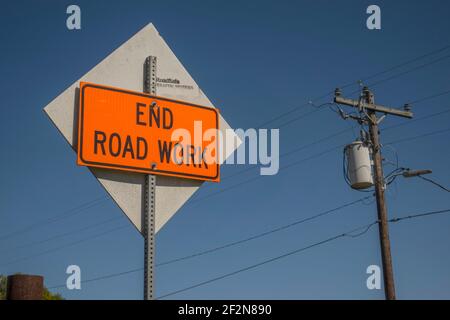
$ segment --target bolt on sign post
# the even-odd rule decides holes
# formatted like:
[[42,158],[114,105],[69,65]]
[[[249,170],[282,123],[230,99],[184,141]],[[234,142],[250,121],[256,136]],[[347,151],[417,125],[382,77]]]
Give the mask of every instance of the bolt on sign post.
[[219,181],[218,145],[217,133],[219,122],[219,115],[217,109],[150,95],[143,93],[94,84],[81,82],[80,86],[78,144],[78,164],[81,165],[121,170],[202,180]]

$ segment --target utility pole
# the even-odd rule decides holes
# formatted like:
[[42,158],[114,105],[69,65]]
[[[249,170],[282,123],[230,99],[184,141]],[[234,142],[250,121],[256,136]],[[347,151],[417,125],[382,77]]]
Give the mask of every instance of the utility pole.
[[405,106],[405,110],[394,109],[375,104],[374,95],[364,86],[361,98],[357,100],[348,99],[341,96],[340,90],[336,88],[334,102],[340,104],[358,108],[360,112],[361,117],[357,118],[361,123],[367,123],[369,129],[370,141],[370,145],[374,170],[374,177],[375,193],[377,205],[379,233],[381,252],[383,272],[385,296],[387,300],[396,300],[392,260],[389,236],[387,212],[385,198],[385,184],[382,165],[381,148],[379,136],[379,129],[378,125],[384,117],[378,118],[376,112],[381,112],[385,115],[389,114],[408,118],[412,118],[413,114],[409,110],[409,106]]
[[391,253],[387,217],[387,213],[384,190],[385,186],[384,179],[381,156],[381,147],[379,141],[379,132],[376,113],[373,111],[369,111],[369,130],[372,146],[372,154],[374,166],[374,178],[376,199],[379,224],[379,233],[384,279],[385,297],[389,300],[394,300],[396,297]]

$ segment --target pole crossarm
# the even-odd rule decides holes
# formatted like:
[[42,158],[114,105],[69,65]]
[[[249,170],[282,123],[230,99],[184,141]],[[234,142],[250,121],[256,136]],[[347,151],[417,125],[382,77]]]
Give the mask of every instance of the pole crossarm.
[[368,103],[362,101],[350,99],[339,96],[335,96],[334,101],[335,103],[349,106],[358,108],[361,107],[365,109],[377,112],[385,113],[386,114],[390,114],[407,118],[413,118],[413,113],[409,111],[405,111],[397,109],[391,108],[376,104]]

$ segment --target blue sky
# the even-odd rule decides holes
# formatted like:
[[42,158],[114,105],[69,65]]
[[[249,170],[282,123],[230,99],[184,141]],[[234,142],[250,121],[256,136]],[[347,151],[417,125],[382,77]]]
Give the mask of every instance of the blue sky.
[[[1,79],[0,156],[0,275],[18,272],[44,275],[46,286],[65,284],[67,265],[76,264],[81,267],[83,280],[143,267],[143,239],[110,199],[54,222],[45,221],[107,194],[85,167],[77,167],[75,154],[41,110],[51,100],[147,23],[152,22],[198,84],[234,128],[251,128],[297,106],[299,110],[267,126],[273,128],[311,110],[304,102],[333,90],[336,86],[347,84],[450,44],[449,2],[445,1],[178,1],[76,1],[82,11],[82,31],[68,31],[65,24],[68,1],[15,1],[2,4],[0,16]],[[284,170],[283,166],[353,140],[356,134],[349,132],[282,158],[280,174],[238,185],[259,175],[258,168],[216,184],[206,183],[194,197],[200,199],[219,190],[227,190],[203,200],[186,204],[157,235],[157,262],[161,262],[244,238],[338,206],[365,196],[346,186],[342,174],[342,150],[336,150]],[[357,239],[344,238],[244,273],[172,296],[181,299],[383,299],[383,290],[368,290],[366,286],[366,267],[373,264],[381,265],[377,229],[373,228]],[[156,268],[156,290],[157,296],[233,271],[338,234],[376,219],[376,207],[371,203],[354,205],[331,215],[231,248],[200,257]],[[395,281],[399,299],[450,298],[450,214],[395,223],[390,226]],[[406,102],[449,90],[450,58],[373,86],[377,102],[399,108]],[[393,145],[403,167],[433,169],[432,178],[448,186],[450,179],[450,133],[446,132]],[[387,191],[389,217],[450,208],[450,200],[447,193],[421,180],[399,178]],[[280,128],[280,152],[284,153],[353,125],[326,109]],[[82,284],[82,291],[58,289],[67,299],[141,299],[143,272]],[[449,128],[450,113],[443,114],[382,132],[381,140],[387,142]],[[416,104],[413,111],[418,118],[449,109],[448,94]],[[370,31],[365,26],[367,5],[376,3],[382,8],[382,30]],[[448,50],[370,80],[369,84],[450,54]],[[244,167],[227,165],[222,168],[222,177],[236,173]],[[407,120],[387,116],[383,126],[398,124]],[[73,234],[50,241],[35,243],[68,232]],[[394,152],[386,148],[385,157],[394,160]],[[358,87],[354,85],[344,90],[347,95]],[[3,236],[33,226],[11,237]],[[331,101],[331,96],[318,102]]]

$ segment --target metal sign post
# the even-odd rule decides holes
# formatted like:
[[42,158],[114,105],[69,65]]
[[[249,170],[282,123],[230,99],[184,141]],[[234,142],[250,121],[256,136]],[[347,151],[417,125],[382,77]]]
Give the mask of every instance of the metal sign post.
[[143,227],[143,234],[145,243],[144,247],[144,300],[152,300],[154,297],[154,267],[155,237],[155,195],[156,175],[146,175],[144,196],[145,200],[144,202]]
[[[155,244],[155,198],[156,176],[148,174],[145,178],[144,198],[143,207],[143,235],[145,243],[144,246],[144,300],[152,300],[154,297],[154,266]],[[156,57],[150,56],[146,58],[144,66],[144,92],[151,94],[156,95]]]

